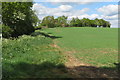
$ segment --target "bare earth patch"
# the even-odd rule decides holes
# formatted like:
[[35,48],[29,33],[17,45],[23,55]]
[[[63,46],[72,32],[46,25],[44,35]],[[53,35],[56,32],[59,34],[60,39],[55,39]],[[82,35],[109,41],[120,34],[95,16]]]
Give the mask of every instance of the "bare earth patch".
[[[118,78],[118,74],[117,70],[107,69],[94,66],[92,66],[89,64],[83,63],[78,60],[73,55],[73,53],[77,52],[73,50],[74,51],[66,51],[62,48],[57,45],[55,44],[57,43],[55,43],[50,46],[54,47],[59,49],[57,50],[60,50],[65,57],[66,57],[67,61],[65,64],[66,70],[67,68],[67,72],[70,76],[71,75],[72,78]],[[107,53],[109,52],[105,52],[103,51],[101,52]]]

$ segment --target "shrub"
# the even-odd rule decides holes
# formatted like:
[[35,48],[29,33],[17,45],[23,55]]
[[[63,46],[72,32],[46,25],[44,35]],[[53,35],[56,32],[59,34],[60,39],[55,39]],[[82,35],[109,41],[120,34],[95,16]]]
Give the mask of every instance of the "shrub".
[[30,34],[33,32],[34,32],[35,29],[34,28],[32,25],[22,20],[20,21],[18,22],[20,23],[15,24],[13,28],[12,28],[14,31],[15,32],[11,35],[14,37],[15,37],[25,34],[29,35]]
[[6,38],[12,37],[11,36],[13,32],[13,30],[8,26],[2,25],[2,36]]
[[0,35],[2,32],[2,25],[0,23]]
[[37,30],[42,29],[42,25],[41,24],[37,26],[36,25],[35,30]]
[[[9,26],[10,28],[9,28],[7,30],[11,32],[10,27],[11,28],[13,31],[13,33],[11,34],[5,30],[5,37],[10,37],[8,36],[17,37],[24,34],[29,34],[33,32],[34,32],[34,24],[35,26],[38,20],[37,21],[37,17],[32,9],[33,3],[34,2],[23,2],[25,3],[21,2],[3,2],[2,5],[2,23],[5,25]],[[8,27],[3,28],[5,29]],[[11,35],[8,35],[9,34]]]

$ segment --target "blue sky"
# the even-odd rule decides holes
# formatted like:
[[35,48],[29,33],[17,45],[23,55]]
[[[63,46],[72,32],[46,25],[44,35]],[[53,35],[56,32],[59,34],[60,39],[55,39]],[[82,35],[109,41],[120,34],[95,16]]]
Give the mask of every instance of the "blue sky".
[[67,18],[70,19],[74,17],[77,17],[81,19],[84,17],[91,19],[100,18],[104,19],[108,21],[112,24],[112,27],[118,27],[118,16],[117,18],[118,14],[118,2],[82,2],[84,3],[76,2],[35,2],[33,6],[33,8],[36,12],[36,13],[40,19],[44,19],[42,18],[49,15],[56,17],[64,15],[69,17]]
[[110,5],[111,4],[116,5],[119,3],[117,2],[92,2],[88,4],[79,4],[76,2],[68,2],[70,3],[66,2],[64,3],[60,3],[52,2],[54,3],[46,2],[36,2],[42,4],[47,7],[51,8],[55,8],[58,7],[62,4],[68,4],[74,7],[75,10],[79,10],[84,8],[88,8],[93,11],[86,12],[89,14],[94,14],[92,13],[96,14],[94,13],[101,14],[97,12],[96,9],[106,5]]

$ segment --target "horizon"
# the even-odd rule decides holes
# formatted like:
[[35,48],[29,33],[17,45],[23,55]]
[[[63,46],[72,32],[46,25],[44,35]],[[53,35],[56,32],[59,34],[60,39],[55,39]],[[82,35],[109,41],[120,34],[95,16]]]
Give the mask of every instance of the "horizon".
[[[68,16],[68,20],[72,20],[70,19],[78,17],[79,19],[86,18],[93,19],[97,18],[99,19],[103,19],[110,22],[111,24],[111,28],[119,28],[118,25],[118,2],[92,2],[86,3],[70,2],[34,2],[33,9],[34,10],[36,11],[36,14],[40,20],[44,18],[42,17],[49,16],[54,16],[56,18],[60,16]],[[112,8],[114,9],[111,9]]]

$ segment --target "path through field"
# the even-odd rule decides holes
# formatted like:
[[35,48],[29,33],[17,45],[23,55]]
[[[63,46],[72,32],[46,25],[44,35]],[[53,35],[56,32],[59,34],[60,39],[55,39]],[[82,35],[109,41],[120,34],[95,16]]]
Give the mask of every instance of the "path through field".
[[62,52],[64,53],[62,54],[66,57],[67,61],[65,64],[66,68],[68,72],[68,74],[73,75],[70,77],[75,78],[117,78],[118,77],[118,73],[115,69],[115,71],[108,69],[104,69],[94,66],[91,65],[86,63],[81,62],[73,55],[75,52],[75,50],[71,51],[65,51],[65,49],[58,46],[55,41],[53,42],[55,42],[52,46],[58,49]]
[[[63,38],[58,38],[54,40],[54,44],[53,46],[59,49],[65,56],[67,60],[67,62],[65,64],[66,68],[68,72],[68,73],[72,75],[72,77],[87,78],[99,78],[104,77],[102,78],[112,77],[116,77],[118,76],[117,71],[118,70],[114,69],[113,63],[117,61],[117,60],[114,59],[117,58],[117,39],[117,35],[115,31],[117,30],[113,29],[112,30],[106,29],[100,29],[100,31],[98,32],[97,33],[98,29],[96,29],[94,30],[89,28],[83,29],[83,33],[79,32],[80,29],[73,29],[68,28],[64,29],[51,29],[47,31],[47,30],[45,31],[52,33],[54,35],[62,37]],[[85,35],[85,30],[88,31]],[[110,59],[111,57],[112,56],[114,60]],[[82,34],[83,35],[78,35],[78,34]],[[106,34],[106,35],[102,35],[102,34]],[[96,33],[96,34],[93,33],[97,32]],[[98,33],[100,32],[102,32],[102,33]],[[109,33],[109,36],[106,36],[108,35]],[[98,57],[97,58],[97,59],[94,58]],[[113,43],[115,44],[110,44]],[[108,55],[107,57],[105,56]],[[94,41],[94,45],[93,43]],[[112,67],[113,65],[113,69]]]
[[117,44],[118,40],[117,29],[101,28],[82,28],[75,27],[71,28],[51,28],[39,30],[37,30],[33,33],[30,35],[25,35],[21,36],[17,39],[2,39],[2,52],[5,54],[1,55],[4,57],[2,59],[3,78],[102,78],[113,78],[117,77],[117,67],[119,67],[114,64],[118,63],[118,46]]

